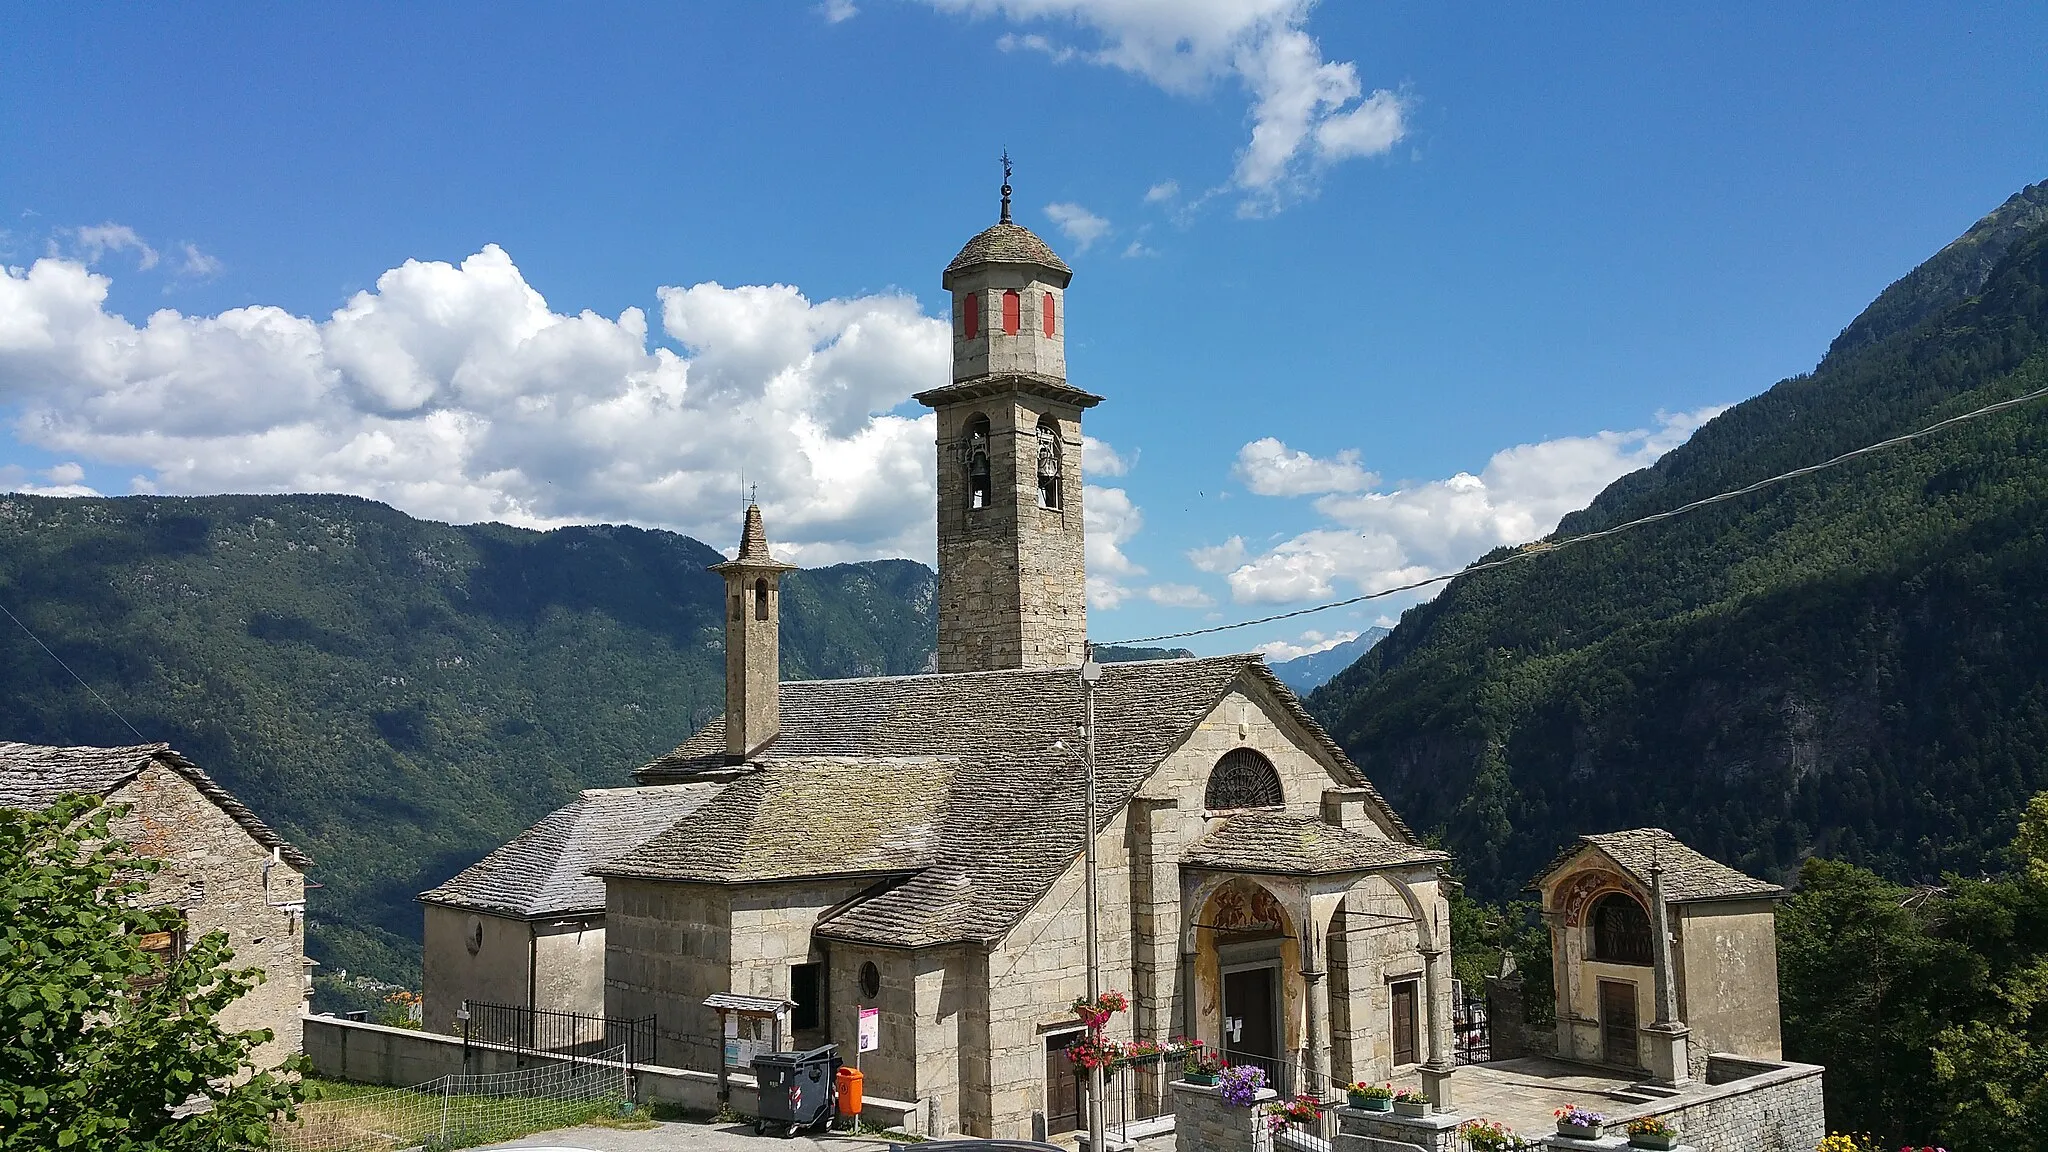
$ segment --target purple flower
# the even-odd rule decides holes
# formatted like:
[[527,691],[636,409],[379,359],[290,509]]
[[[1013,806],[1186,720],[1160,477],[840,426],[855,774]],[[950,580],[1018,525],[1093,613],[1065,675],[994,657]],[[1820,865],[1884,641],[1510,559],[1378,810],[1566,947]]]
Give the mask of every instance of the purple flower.
[[1250,1065],[1237,1065],[1225,1069],[1220,1075],[1218,1081],[1220,1092],[1226,1102],[1239,1107],[1251,1107],[1256,1101],[1258,1093],[1266,1087],[1266,1077],[1263,1069]]

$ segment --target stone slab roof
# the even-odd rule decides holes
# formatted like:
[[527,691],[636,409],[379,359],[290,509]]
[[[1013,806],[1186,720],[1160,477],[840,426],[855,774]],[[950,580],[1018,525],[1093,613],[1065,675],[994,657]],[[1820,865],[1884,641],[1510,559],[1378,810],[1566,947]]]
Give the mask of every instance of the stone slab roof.
[[588,870],[630,852],[702,807],[726,785],[718,782],[584,790],[575,801],[553,812],[503,846],[443,884],[419,895],[418,900],[497,915],[530,919],[601,913],[605,907],[604,883]]
[[950,290],[952,274],[983,264],[1000,263],[1035,265],[1060,273],[1060,286],[1064,287],[1071,277],[1072,271],[1041,238],[1023,226],[1005,221],[993,225],[972,237],[945,269],[945,286]]
[[1101,403],[1104,398],[1073,386],[1059,378],[1028,373],[998,373],[949,384],[917,393],[912,398],[923,405],[935,408],[977,399],[997,398],[1020,392],[1071,405],[1084,410]]
[[1668,903],[1726,899],[1767,898],[1784,895],[1782,886],[1745,875],[1690,848],[1665,829],[1651,827],[1582,836],[1558,854],[1524,889],[1537,891],[1543,882],[1588,848],[1596,849],[1647,891],[1653,862],[1662,865],[1665,896]]
[[[852,903],[820,920],[819,935],[896,946],[995,940],[1008,930],[1082,853],[1083,771],[1078,723],[1083,707],[1076,668],[1050,668],[900,677],[786,682],[780,686],[781,732],[765,752],[765,759],[957,757],[944,821],[927,866],[908,879]],[[1105,664],[1097,695],[1099,821],[1106,825],[1162,759],[1178,747],[1235,684],[1260,688],[1281,704],[1349,783],[1371,789],[1357,769],[1257,656],[1237,656]],[[722,717],[637,774],[647,783],[724,767]],[[1397,836],[1412,844],[1415,838],[1374,791],[1371,799]]]
[[1448,853],[1333,825],[1315,816],[1251,810],[1231,816],[1222,826],[1191,847],[1182,857],[1182,865],[1234,872],[1321,875],[1363,872],[1402,865],[1446,863]]
[[302,871],[313,866],[313,860],[273,831],[245,805],[199,767],[163,743],[116,747],[55,747],[0,741],[0,807],[42,810],[67,793],[87,793],[106,797],[131,781],[152,763],[159,763],[186,779],[203,795],[230,816],[262,846],[278,850],[281,857]]
[[960,760],[955,757],[770,757],[757,760],[758,771],[738,778],[716,798],[646,842],[596,870],[598,875],[706,883],[748,883],[840,875],[903,875],[925,868],[934,861]]

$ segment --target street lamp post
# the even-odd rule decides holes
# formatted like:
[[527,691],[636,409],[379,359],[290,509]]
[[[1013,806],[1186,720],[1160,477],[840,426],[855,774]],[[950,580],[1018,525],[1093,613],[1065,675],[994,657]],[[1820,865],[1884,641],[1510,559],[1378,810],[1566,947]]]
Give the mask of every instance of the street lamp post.
[[[1084,661],[1079,672],[1084,705],[1085,825],[1084,867],[1087,998],[1091,1006],[1099,1004],[1102,991],[1099,958],[1096,835],[1097,831],[1095,753],[1096,744],[1094,694],[1103,669],[1094,659],[1092,643],[1084,643]],[[1090,1152],[1104,1152],[1104,1121],[1102,1111],[1105,1072],[1098,1060],[1088,1069],[1089,1081],[1087,1116]]]

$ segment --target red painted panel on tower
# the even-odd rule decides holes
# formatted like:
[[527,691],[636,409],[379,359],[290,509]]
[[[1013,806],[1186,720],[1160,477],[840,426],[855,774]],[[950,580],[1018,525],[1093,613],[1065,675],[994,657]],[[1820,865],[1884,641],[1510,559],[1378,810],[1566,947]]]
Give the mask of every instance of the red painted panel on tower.
[[971,340],[978,336],[979,322],[979,295],[970,294],[965,298],[964,309],[964,318],[965,338]]
[[1016,290],[1005,290],[1003,297],[1003,331],[1009,335],[1017,335],[1021,326],[1021,296]]
[[1041,296],[1042,302],[1043,333],[1047,338],[1055,335],[1055,300],[1052,293],[1046,292]]

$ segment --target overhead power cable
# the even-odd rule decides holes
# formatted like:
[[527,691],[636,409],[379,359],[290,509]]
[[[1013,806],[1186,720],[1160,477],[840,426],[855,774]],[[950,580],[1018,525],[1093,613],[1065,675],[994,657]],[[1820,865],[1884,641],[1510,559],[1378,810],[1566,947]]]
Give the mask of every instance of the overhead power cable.
[[126,718],[123,714],[67,664],[23,622],[4,606],[0,604],[0,614],[4,614],[76,681],[122,723],[141,743],[150,743]]
[[1944,419],[1921,429],[1849,451],[1820,463],[1805,466],[1673,508],[1602,529],[1558,540],[1535,541],[1522,545],[1509,556],[1361,595],[1250,620],[1178,632],[1106,642],[1110,645],[1131,645],[1196,637],[1277,622],[1356,604],[1498,568],[1578,544],[1601,539],[1753,493],[1792,479],[1816,473],[1862,457],[1916,440],[1960,424],[2048,397],[2048,387]]

